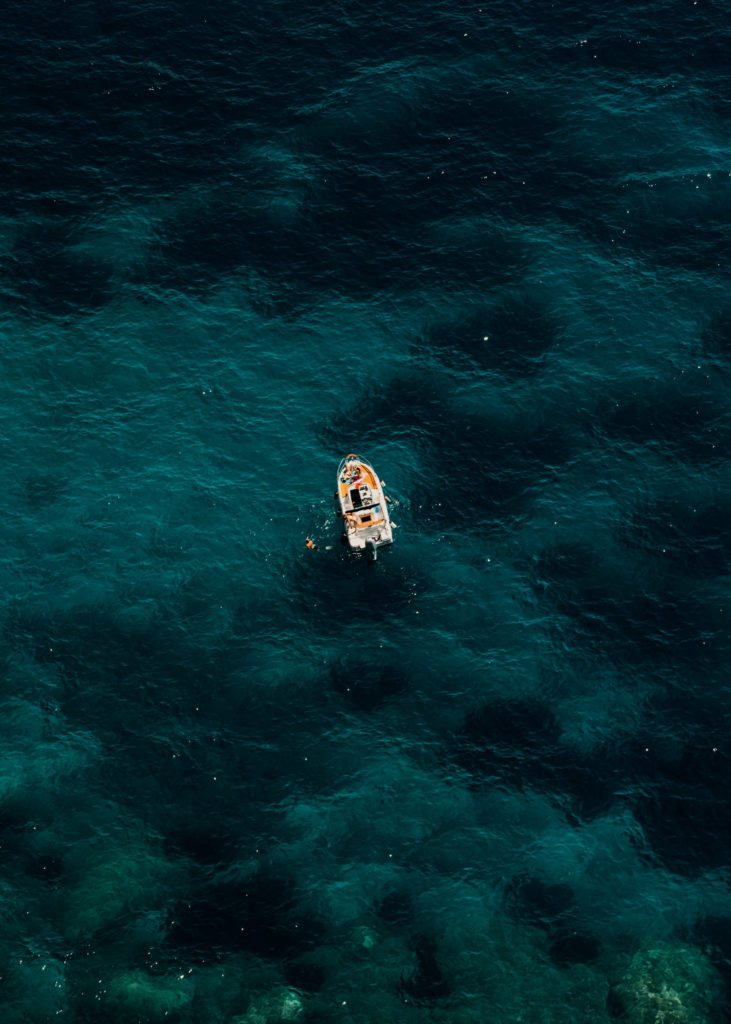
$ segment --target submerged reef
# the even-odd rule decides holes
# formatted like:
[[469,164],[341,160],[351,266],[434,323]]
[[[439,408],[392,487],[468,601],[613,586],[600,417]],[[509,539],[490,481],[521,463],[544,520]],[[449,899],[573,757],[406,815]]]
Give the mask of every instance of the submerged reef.
[[194,988],[191,978],[175,975],[160,977],[141,970],[121,972],[111,982],[101,1001],[110,1015],[110,1020],[147,1020],[178,1019],[179,1015],[190,1008],[193,1000]]
[[609,1006],[615,1015],[631,1024],[713,1024],[722,1020],[720,1009],[723,992],[722,982],[709,960],[701,951],[694,947],[659,942],[644,947],[635,954],[626,970],[610,991]]
[[298,1020],[302,1015],[304,1007],[302,999],[298,993],[293,989],[282,986],[261,994],[252,997],[248,1010],[245,1014],[235,1017],[232,1024],[284,1024]]

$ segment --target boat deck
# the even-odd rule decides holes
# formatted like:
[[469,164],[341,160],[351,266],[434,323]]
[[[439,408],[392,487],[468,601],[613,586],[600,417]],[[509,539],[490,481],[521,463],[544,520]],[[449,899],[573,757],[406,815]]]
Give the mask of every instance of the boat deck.
[[339,490],[344,509],[353,510],[357,508],[367,507],[373,503],[367,500],[379,491],[379,484],[372,470],[358,463],[358,473],[344,480],[341,475],[339,482]]
[[345,531],[352,543],[362,546],[369,540],[381,539],[384,526],[390,531],[384,496],[381,484],[371,467],[353,456],[342,467],[338,479],[338,495],[344,519]]

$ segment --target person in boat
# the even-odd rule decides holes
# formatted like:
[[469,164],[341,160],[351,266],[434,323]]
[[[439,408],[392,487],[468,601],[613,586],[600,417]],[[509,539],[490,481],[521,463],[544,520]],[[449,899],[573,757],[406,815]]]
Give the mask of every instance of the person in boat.
[[356,462],[347,462],[341,477],[341,482],[346,483],[352,480],[356,476],[358,475],[358,468]]

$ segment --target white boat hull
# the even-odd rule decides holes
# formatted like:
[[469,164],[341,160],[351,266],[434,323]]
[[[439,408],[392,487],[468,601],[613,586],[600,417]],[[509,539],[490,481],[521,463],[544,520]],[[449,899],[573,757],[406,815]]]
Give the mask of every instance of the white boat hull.
[[351,453],[343,459],[338,467],[336,497],[339,513],[342,517],[344,539],[352,549],[363,551],[369,549],[375,553],[378,548],[393,543],[393,531],[388,509],[388,504],[381,481],[372,466],[360,456]]

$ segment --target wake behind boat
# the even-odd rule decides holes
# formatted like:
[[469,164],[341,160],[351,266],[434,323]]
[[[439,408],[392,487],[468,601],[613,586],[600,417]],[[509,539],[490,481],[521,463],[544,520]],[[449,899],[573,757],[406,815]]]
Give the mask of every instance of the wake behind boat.
[[351,549],[360,550],[370,549],[375,560],[378,548],[393,543],[393,533],[383,486],[372,466],[358,455],[351,453],[341,460],[337,474],[337,488],[335,496],[343,523],[344,536]]

